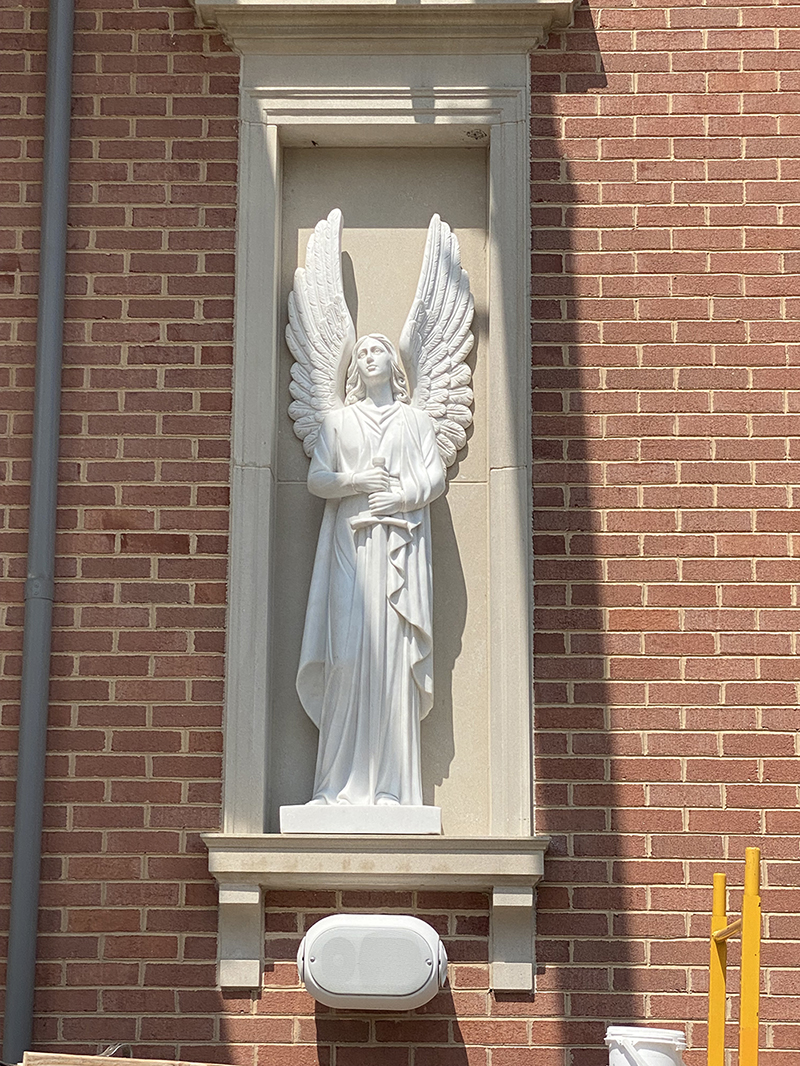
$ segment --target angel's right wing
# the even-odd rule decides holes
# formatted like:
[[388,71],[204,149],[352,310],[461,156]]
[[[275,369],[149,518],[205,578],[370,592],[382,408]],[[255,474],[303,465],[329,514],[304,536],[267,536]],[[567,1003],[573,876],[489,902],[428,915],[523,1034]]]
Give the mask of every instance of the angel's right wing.
[[343,376],[355,345],[355,328],[344,297],[341,264],[341,236],[343,220],[341,210],[335,209],[318,223],[308,242],[305,268],[297,268],[288,302],[289,321],[286,330],[286,341],[295,361],[292,366],[290,390],[293,400],[289,407],[295,433],[302,441],[307,456],[312,455],[323,420],[330,411],[342,404]]

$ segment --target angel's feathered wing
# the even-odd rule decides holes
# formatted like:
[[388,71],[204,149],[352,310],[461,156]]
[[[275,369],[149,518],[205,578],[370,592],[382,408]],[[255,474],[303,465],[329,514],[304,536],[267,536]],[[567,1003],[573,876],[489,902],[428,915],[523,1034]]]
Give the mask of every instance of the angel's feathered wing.
[[444,466],[448,468],[455,460],[457,451],[466,444],[466,430],[472,422],[471,404],[473,399],[470,368],[464,361],[472,347],[474,339],[470,330],[474,307],[467,273],[461,266],[459,244],[449,226],[434,214],[429,226],[423,262],[414,302],[401,335],[400,350],[409,380],[413,405],[423,408],[432,420]]
[[293,400],[289,407],[295,433],[302,441],[307,456],[312,455],[323,420],[330,411],[342,404],[342,380],[355,343],[355,328],[344,297],[341,263],[342,212],[334,208],[326,218],[318,223],[308,242],[305,268],[297,268],[288,302],[289,323],[286,328],[286,341],[295,361],[292,366],[290,390]]

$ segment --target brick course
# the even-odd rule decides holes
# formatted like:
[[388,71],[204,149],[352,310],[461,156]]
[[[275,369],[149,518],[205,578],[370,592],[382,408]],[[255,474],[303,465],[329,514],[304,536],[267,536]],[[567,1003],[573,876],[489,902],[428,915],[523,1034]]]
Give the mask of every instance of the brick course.
[[[800,191],[800,8],[790,4],[593,3],[578,10],[574,26],[532,56],[533,365],[535,462],[537,831],[553,836],[538,908],[536,995],[488,994],[485,896],[272,893],[267,902],[268,986],[257,1000],[214,992],[216,898],[198,833],[219,825],[221,690],[225,595],[238,61],[217,35],[197,29],[187,0],[78,0],[57,581],[36,1024],[36,1046],[91,1054],[110,1041],[130,1040],[137,1054],[274,1066],[600,1066],[606,1022],[688,1023],[691,1066],[703,1063],[707,920],[712,872],[727,870],[736,911],[745,845],[761,844],[765,858],[762,1041],[764,1066],[790,1066],[800,1049],[800,983],[796,977],[798,888],[797,658],[798,486]],[[3,441],[1,711],[2,898],[7,901],[18,700],[35,323],[46,10],[35,0],[0,11],[0,371]],[[292,955],[307,924],[339,907],[417,912],[442,931],[452,960],[450,987],[415,1015],[362,1015],[318,1010],[298,985]]]

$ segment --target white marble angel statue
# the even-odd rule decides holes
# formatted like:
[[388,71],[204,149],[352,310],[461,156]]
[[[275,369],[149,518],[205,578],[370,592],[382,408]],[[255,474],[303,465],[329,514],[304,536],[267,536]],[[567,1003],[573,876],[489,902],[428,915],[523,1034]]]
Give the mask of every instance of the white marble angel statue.
[[431,532],[429,506],[445,490],[445,472],[463,446],[472,417],[471,371],[464,361],[472,346],[473,300],[455,236],[437,214],[431,219],[416,296],[399,341],[400,357],[387,337],[374,333],[357,340],[344,295],[341,266],[342,211],[336,209],[317,225],[308,243],[305,268],[297,269],[289,302],[288,346],[293,355],[290,414],[309,459],[308,490],[327,501],[317,546],[296,685],[302,705],[320,731],[312,805],[421,805],[420,724],[433,703]]

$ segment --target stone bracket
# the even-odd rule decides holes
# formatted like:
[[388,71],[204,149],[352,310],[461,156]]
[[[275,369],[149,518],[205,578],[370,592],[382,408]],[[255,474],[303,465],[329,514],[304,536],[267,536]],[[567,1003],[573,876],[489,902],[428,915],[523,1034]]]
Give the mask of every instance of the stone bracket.
[[549,842],[548,837],[450,838],[417,835],[363,836],[308,834],[217,834],[202,836],[209,850],[209,868],[219,885],[219,983],[222,988],[260,988],[264,958],[263,889],[313,890],[326,889],[480,891],[490,894],[490,987],[499,991],[529,991],[533,988],[535,886],[543,874],[543,856]]
[[262,889],[257,884],[220,882],[219,887],[218,950],[218,983],[221,988],[260,988],[264,966],[264,905]]
[[517,886],[495,886],[492,891],[490,918],[490,981],[492,989],[507,991],[532,990],[535,961],[534,919],[535,911],[535,895],[533,887]]

